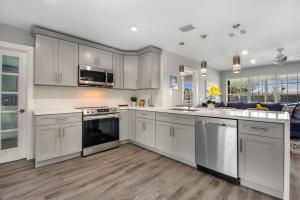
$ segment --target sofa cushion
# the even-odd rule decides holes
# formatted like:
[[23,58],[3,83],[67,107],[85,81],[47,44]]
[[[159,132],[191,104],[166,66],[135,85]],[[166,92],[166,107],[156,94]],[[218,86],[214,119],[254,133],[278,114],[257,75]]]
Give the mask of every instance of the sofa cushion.
[[300,119],[300,104],[297,104],[296,108],[294,110],[294,114],[293,112],[292,118]]
[[260,104],[264,107],[266,107],[271,111],[282,111],[283,105],[282,105],[279,103],[270,103],[266,104],[262,103]]
[[227,107],[229,107],[239,109],[244,109],[244,103],[242,102],[238,102],[234,103],[227,103]]

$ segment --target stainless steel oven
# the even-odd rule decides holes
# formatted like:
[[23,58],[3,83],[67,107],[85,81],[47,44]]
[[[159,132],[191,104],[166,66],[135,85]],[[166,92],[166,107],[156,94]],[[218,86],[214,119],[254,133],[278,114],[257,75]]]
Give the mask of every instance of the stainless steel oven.
[[114,84],[114,78],[113,71],[108,69],[101,69],[96,67],[86,66],[79,66],[79,85],[86,86],[93,86],[108,87],[112,87]]
[[82,143],[83,149],[83,156],[85,156],[102,151],[119,146],[119,113],[118,108],[106,108],[84,108],[83,111],[83,145]]

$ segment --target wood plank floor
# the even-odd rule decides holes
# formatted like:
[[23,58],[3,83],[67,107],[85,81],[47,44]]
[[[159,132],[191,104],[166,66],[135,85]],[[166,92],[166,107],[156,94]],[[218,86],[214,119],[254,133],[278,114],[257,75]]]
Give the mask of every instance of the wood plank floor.
[[24,160],[4,164],[0,165],[0,199],[3,200],[123,200],[127,199],[144,200],[164,199],[169,200],[175,200],[180,199],[185,200],[192,199],[215,200],[263,200],[272,199],[271,197],[244,187],[233,185],[227,182],[201,172],[189,166],[133,145],[127,144],[118,148],[83,158],[82,157],[36,169],[33,168],[33,162]]

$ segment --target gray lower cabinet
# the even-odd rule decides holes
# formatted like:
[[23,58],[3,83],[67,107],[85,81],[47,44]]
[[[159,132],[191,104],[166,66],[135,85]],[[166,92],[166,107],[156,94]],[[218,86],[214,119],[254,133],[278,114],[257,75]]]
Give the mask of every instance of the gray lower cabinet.
[[73,86],[78,86],[78,44],[42,35],[36,35],[36,51],[35,74],[35,84],[40,85],[50,85]]
[[166,155],[191,165],[195,165],[195,126],[185,125],[181,124],[177,124],[166,122],[160,121],[156,121],[156,147],[158,151]]
[[124,88],[124,59],[123,55],[116,53],[114,53],[113,56],[113,65],[114,83],[114,88],[120,89]]
[[[281,132],[283,138],[283,130],[282,125],[269,123],[257,122],[252,123],[248,121],[239,121],[239,175],[241,179],[241,184],[276,197],[281,198],[283,197],[283,175],[284,171],[283,166],[283,139],[277,136],[280,136],[267,127],[277,127],[277,132]],[[262,133],[265,136],[261,136]]]
[[156,142],[155,135],[155,120],[151,119],[143,118],[136,118],[136,134],[135,141],[143,145],[147,146],[151,148],[155,148],[156,144],[154,143]]
[[34,150],[35,160],[36,167],[42,166],[53,163],[80,155],[80,153],[82,150],[82,129],[81,114],[64,114],[62,115],[50,115],[36,116],[35,121],[35,146]]
[[129,138],[129,110],[120,110],[119,117],[119,141],[121,141],[128,140]]

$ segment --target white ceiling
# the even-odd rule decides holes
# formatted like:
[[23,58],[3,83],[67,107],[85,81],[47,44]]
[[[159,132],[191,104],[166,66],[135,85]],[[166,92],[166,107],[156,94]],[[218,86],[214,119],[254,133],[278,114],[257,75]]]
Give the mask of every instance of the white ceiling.
[[[198,61],[206,59],[210,67],[220,70],[231,69],[232,57],[236,50],[241,51],[245,49],[249,51],[248,56],[242,56],[242,64],[249,67],[253,66],[249,61],[256,58],[256,65],[271,63],[276,54],[275,49],[283,46],[288,56],[300,57],[300,0],[294,0],[0,0],[0,22],[22,28],[30,29],[32,25],[38,25],[63,32],[122,49],[130,50],[138,49],[147,45],[154,45],[192,59]],[[228,38],[228,33],[233,31],[231,26],[238,22],[248,31],[246,35],[233,38]],[[197,29],[186,33],[180,32],[177,28],[192,23]],[[139,31],[135,33],[128,29],[133,25],[138,26]],[[199,37],[203,32],[209,36],[204,40]],[[184,47],[177,44],[181,41],[185,41]]]

